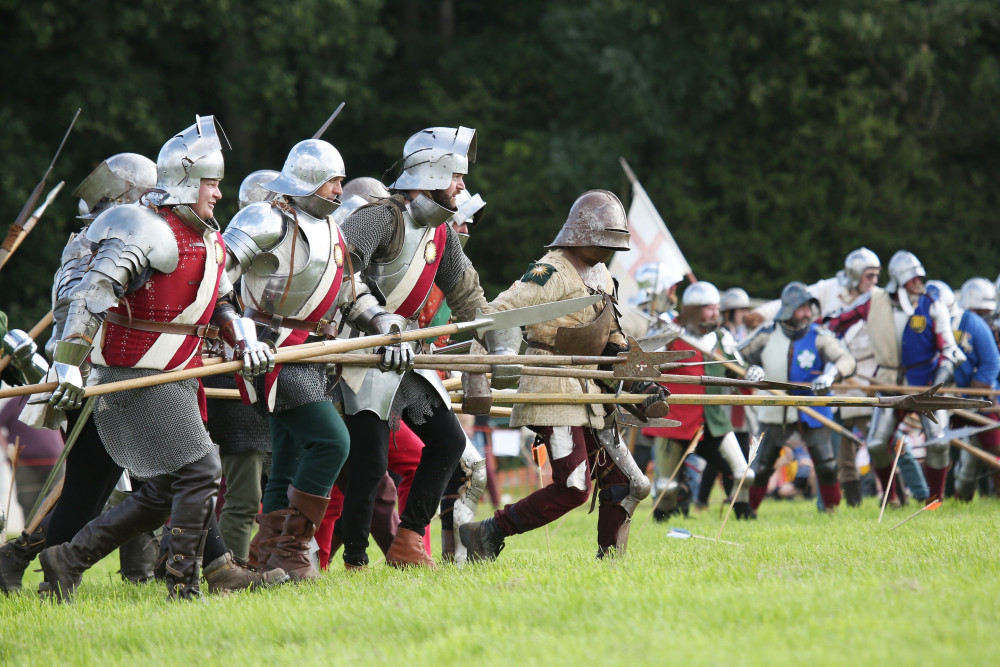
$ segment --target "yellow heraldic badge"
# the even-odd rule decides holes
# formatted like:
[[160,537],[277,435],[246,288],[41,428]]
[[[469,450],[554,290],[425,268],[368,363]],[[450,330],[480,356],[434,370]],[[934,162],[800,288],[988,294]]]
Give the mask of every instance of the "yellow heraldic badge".
[[533,282],[541,286],[545,284],[557,270],[553,265],[542,263],[531,263],[528,269],[522,278],[522,282]]
[[927,323],[926,317],[922,315],[912,315],[909,321],[910,328],[916,333],[922,333],[926,329]]
[[436,246],[433,240],[427,242],[424,252],[424,259],[427,264],[433,264],[437,258],[438,251]]
[[333,258],[335,263],[337,267],[343,266],[344,260],[344,252],[342,246],[339,244],[335,244],[333,251]]
[[224,247],[216,241],[212,240],[212,246],[214,251],[215,261],[216,265],[222,265],[225,261],[225,254]]

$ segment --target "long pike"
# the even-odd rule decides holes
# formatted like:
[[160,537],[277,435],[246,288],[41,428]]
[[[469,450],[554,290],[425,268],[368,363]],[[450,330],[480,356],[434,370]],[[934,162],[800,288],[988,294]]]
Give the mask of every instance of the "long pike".
[[[927,415],[937,410],[952,409],[973,409],[990,405],[988,401],[934,395],[938,387],[934,387],[920,394],[900,396],[862,397],[840,396],[795,396],[672,394],[663,401],[669,405],[730,405],[753,406],[868,406],[895,409]],[[638,404],[648,400],[649,394],[598,394],[514,393],[492,392],[493,403],[506,405],[525,404]],[[454,397],[452,402],[460,402],[461,397]]]
[[[471,321],[381,335],[363,336],[350,339],[338,339],[281,348],[274,355],[276,364],[296,362],[331,353],[347,352],[465,332],[474,332],[480,336],[491,330],[502,329],[548,321],[588,307],[601,300],[599,294],[567,300],[486,314],[477,311],[475,319]],[[239,372],[243,367],[242,359],[184,370],[166,372],[141,378],[86,387],[85,396],[97,396],[124,390],[152,386],[213,375]],[[57,388],[57,383],[50,382],[0,390],[0,398],[50,392]]]

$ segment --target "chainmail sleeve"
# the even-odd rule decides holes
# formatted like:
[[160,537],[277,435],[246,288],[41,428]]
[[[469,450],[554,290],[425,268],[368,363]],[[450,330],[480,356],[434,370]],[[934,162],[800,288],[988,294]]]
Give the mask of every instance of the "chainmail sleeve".
[[451,308],[457,321],[467,321],[474,318],[476,309],[487,309],[488,305],[477,272],[463,250],[456,232],[449,225],[443,257],[435,278],[435,282],[445,295],[448,304]]
[[363,271],[371,262],[372,258],[381,255],[391,244],[395,230],[394,215],[390,204],[364,206],[351,215],[339,226],[350,251],[360,265],[353,265],[354,271]]

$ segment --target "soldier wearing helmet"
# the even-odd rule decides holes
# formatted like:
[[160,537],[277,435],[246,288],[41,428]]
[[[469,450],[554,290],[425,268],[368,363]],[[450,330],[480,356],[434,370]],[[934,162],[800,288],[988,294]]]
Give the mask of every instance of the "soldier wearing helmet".
[[[813,394],[825,394],[838,379],[849,376],[855,372],[855,361],[843,344],[828,331],[814,322],[818,314],[819,303],[809,292],[805,284],[796,281],[784,286],[781,297],[781,306],[774,324],[763,327],[739,347],[747,362],[758,365],[770,380],[811,383]],[[760,450],[752,465],[755,475],[755,481],[750,493],[751,503],[755,511],[766,493],[766,486],[782,447],[795,431],[800,433],[812,458],[824,507],[828,511],[833,511],[840,503],[841,493],[829,428],[810,416],[790,407],[763,406],[756,412],[764,429]],[[833,412],[827,407],[816,410],[830,418]],[[760,374],[748,372],[747,377]]]
[[[466,127],[431,127],[416,133],[405,142],[399,172],[389,185],[390,196],[357,209],[343,221],[342,228],[356,266],[366,267],[362,275],[390,311],[401,319],[403,328],[413,328],[435,285],[442,291],[457,320],[473,319],[476,309],[487,307],[477,273],[463,251],[460,236],[450,224],[458,211],[457,197],[465,190],[464,178],[476,156],[476,131]],[[342,390],[345,418],[352,441],[370,443],[364,447],[351,448],[343,514],[339,523],[346,566],[363,567],[368,563],[367,551],[374,489],[386,470],[390,433],[404,421],[425,445],[398,531],[385,557],[391,566],[437,566],[423,548],[422,536],[432,517],[450,476],[466,450],[466,438],[450,406],[450,399],[436,372],[417,368],[400,376],[381,375],[363,367],[344,368]],[[487,349],[492,353],[514,354],[520,346],[520,328],[487,334]],[[517,368],[499,365],[494,368],[493,379],[495,386],[509,386],[516,378]],[[357,335],[346,329],[344,335]]]
[[[83,392],[82,373],[89,357],[93,379],[100,383],[157,375],[163,371],[200,366],[204,338],[220,336],[243,362],[246,376],[262,373],[274,364],[269,347],[256,339],[250,322],[237,314],[231,284],[225,274],[225,246],[213,215],[224,167],[222,152],[230,147],[218,122],[208,115],[167,142],[158,154],[156,187],[143,195],[138,206],[119,206],[100,213],[85,233],[94,253],[76,284],[69,291],[66,319],[60,340],[55,344],[50,375],[58,384],[48,403],[65,411],[79,406]],[[94,421],[103,444],[116,464],[147,479],[141,488],[107,513],[85,525],[70,542],[45,549],[39,557],[46,578],[39,591],[62,600],[70,599],[85,569],[135,535],[171,519],[170,562],[166,576],[171,599],[199,597],[200,568],[221,470],[217,451],[203,424],[197,382],[187,381],[99,396],[94,406]]]
[[[755,475],[747,469],[747,462],[727,411],[721,406],[673,406],[672,417],[680,421],[680,426],[643,429],[643,434],[655,438],[656,491],[663,498],[654,510],[654,519],[664,521],[679,508],[686,513],[687,484],[682,480],[671,479],[689,443],[703,425],[705,430],[694,451],[718,471],[722,471],[731,487],[733,478],[740,479],[746,471],[747,484],[741,491],[734,508],[738,519],[755,518],[749,504],[749,487]],[[697,362],[719,357],[745,365],[736,349],[736,343],[728,329],[721,326],[719,312],[721,297],[717,288],[709,282],[699,281],[688,286],[683,293],[681,310],[670,330],[680,335],[667,346],[668,350],[693,350],[696,354],[688,361]],[[721,365],[687,366],[676,369],[678,374],[724,376],[727,370]],[[696,385],[678,385],[666,383],[669,392],[721,394],[721,388]]]
[[[920,261],[911,252],[900,250],[894,254],[889,263],[890,281],[885,291],[873,287],[850,307],[832,317],[827,324],[836,333],[843,336],[857,321],[866,320],[877,367],[875,378],[881,384],[907,384],[917,386],[952,382],[956,368],[965,361],[966,356],[955,341],[947,306],[937,298],[938,293],[928,294],[922,281],[926,273]],[[890,445],[899,420],[891,409],[874,408],[867,442],[872,461],[884,489],[893,497],[897,495],[890,483],[892,456]],[[932,499],[943,497],[949,459],[947,442],[930,446],[924,464],[924,472]],[[942,435],[948,414],[942,413],[936,423],[926,417],[921,417],[926,435],[931,438]]]
[[720,313],[722,317],[722,325],[729,330],[737,344],[746,338],[749,332],[744,320],[745,315],[749,312],[751,305],[749,297],[746,291],[739,287],[732,287],[722,293],[720,301]]
[[[247,316],[257,323],[262,338],[279,348],[318,339],[337,337],[339,319],[363,333],[382,334],[403,329],[405,319],[381,307],[357,272],[365,267],[349,262],[348,245],[331,215],[338,209],[346,170],[342,157],[335,147],[324,140],[310,139],[297,143],[290,151],[282,169],[274,179],[260,184],[275,196],[246,206],[233,219],[223,235],[232,251],[227,267],[231,279],[242,278],[241,288]],[[272,440],[272,467],[264,492],[257,539],[257,565],[262,569],[283,569],[294,579],[315,579],[319,575],[310,558],[309,544],[326,511],[330,490],[349,456],[349,434],[332,402],[332,387],[322,363],[278,367],[244,390],[251,400],[259,400],[267,410]],[[397,376],[411,368],[413,354],[408,342],[379,348],[382,358],[374,373]]]
[[[605,406],[594,404],[567,405],[518,405],[513,408],[511,427],[525,426],[536,432],[536,445],[546,445],[552,468],[551,484],[500,510],[487,520],[461,526],[459,533],[471,560],[496,559],[507,537],[544,526],[588,500],[593,477],[597,479],[599,501],[597,534],[598,557],[621,555],[625,551],[631,517],[637,504],[649,494],[650,484],[624,444]],[[526,327],[528,354],[613,355],[627,346],[616,312],[615,284],[605,264],[615,250],[627,250],[629,241],[625,210],[616,196],[607,190],[590,190],[577,198],[547,254],[529,266],[523,277],[491,302],[491,309],[504,310],[600,293],[605,299],[592,307],[556,319]],[[581,394],[601,393],[601,388],[595,381],[553,377],[524,376],[517,391]],[[659,389],[653,384],[642,388],[656,392],[651,398],[655,402]],[[593,476],[588,460],[593,461]]]
[[[954,378],[955,386],[994,389],[998,387],[997,377],[1000,372],[1000,354],[992,331],[981,313],[991,316],[996,308],[995,286],[985,278],[971,278],[964,283],[957,299],[949,286],[941,281],[931,280],[927,282],[927,292],[937,292],[938,298],[948,306],[951,314],[951,322],[956,341],[966,356],[966,361],[956,368]],[[955,473],[955,495],[958,500],[970,501],[975,493],[978,479],[987,471],[985,464],[964,449],[960,451]],[[996,455],[1000,450],[1000,432],[990,431],[976,435],[980,447]],[[955,426],[967,426],[975,424],[955,415],[950,419]],[[991,413],[990,418],[997,419],[996,415]]]

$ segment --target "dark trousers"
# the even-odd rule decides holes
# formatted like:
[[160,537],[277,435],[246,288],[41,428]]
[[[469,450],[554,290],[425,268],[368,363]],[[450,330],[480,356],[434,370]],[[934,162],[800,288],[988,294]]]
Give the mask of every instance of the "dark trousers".
[[[356,564],[367,561],[366,554],[377,486],[388,468],[388,448],[390,444],[390,431],[387,423],[372,412],[367,410],[344,417],[352,444],[347,463],[343,513],[335,531],[343,540],[345,549],[344,561]],[[449,480],[458,465],[465,446],[466,436],[454,413],[448,407],[440,406],[420,425],[404,416],[404,421],[424,444],[421,456],[400,522],[400,527],[422,534],[434,515]]]

